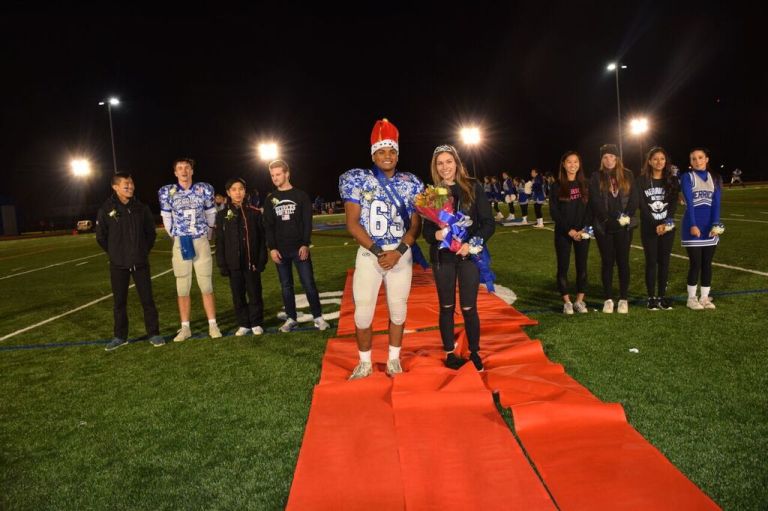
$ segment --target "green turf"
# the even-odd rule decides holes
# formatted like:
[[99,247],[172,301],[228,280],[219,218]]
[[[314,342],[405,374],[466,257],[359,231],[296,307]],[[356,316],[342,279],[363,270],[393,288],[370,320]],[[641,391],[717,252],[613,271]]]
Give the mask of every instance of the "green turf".
[[[0,509],[277,509],[285,506],[326,338],[334,332],[303,331],[214,341],[200,338],[156,349],[141,340],[107,354],[102,344],[0,352]],[[555,262],[551,231],[522,228],[500,228],[490,244],[499,283],[515,290],[520,300],[514,305],[541,322],[527,333],[543,342],[547,355],[604,401],[622,403],[632,424],[724,509],[764,509],[768,500],[768,471],[764,459],[768,451],[768,381],[763,366],[768,357],[765,332],[768,303],[767,276],[718,267],[714,271],[715,311],[689,311],[678,301],[673,311],[646,311],[638,302],[627,316],[595,314],[562,316],[554,279]],[[106,260],[90,235],[5,241],[0,243],[0,277],[66,261],[58,266],[0,280],[0,337],[76,308],[110,293]],[[722,215],[727,228],[714,262],[768,272],[768,189],[725,190]],[[110,339],[112,326],[111,298],[0,342],[0,348]],[[314,234],[313,258],[319,291],[340,291],[356,248],[344,231],[325,231]],[[173,275],[169,272],[153,281],[164,336],[172,336],[178,326]],[[267,328],[274,331],[281,306],[279,286],[273,264],[263,275]],[[221,329],[231,332],[236,328],[227,281],[217,275],[214,281]],[[588,302],[593,309],[600,306],[599,255],[595,244],[590,249]],[[631,296],[638,301],[644,299],[643,252],[633,248]],[[151,257],[153,275],[170,269],[170,242],[162,233]],[[687,260],[673,258],[669,294],[683,298]],[[130,296],[131,337],[143,335],[140,306],[132,289]],[[193,330],[202,335],[207,326],[198,295],[193,293]],[[342,222],[343,215],[317,217],[315,222]],[[339,309],[337,305],[327,304],[326,313]],[[685,254],[677,243],[673,252]]]

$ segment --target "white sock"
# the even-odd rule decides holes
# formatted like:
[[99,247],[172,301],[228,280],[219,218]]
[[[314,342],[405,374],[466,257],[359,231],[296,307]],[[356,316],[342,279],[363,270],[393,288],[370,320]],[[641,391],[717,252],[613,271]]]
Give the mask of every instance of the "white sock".
[[399,359],[401,347],[397,347],[390,345],[389,348],[389,360],[395,360]]
[[701,286],[701,299],[708,298],[711,287],[709,287]]
[[213,319],[209,319],[208,322],[211,326],[218,324],[215,318]]
[[190,328],[190,322],[188,321],[182,321],[181,324],[182,327],[185,327]]
[[523,222],[527,222],[527,216],[523,216],[522,219]]
[[[697,286],[698,285],[687,285],[688,297],[691,298],[696,298]],[[703,292],[703,287],[702,290]]]
[[370,363],[371,361],[371,350],[367,351],[359,351],[359,357],[361,362],[366,362]]

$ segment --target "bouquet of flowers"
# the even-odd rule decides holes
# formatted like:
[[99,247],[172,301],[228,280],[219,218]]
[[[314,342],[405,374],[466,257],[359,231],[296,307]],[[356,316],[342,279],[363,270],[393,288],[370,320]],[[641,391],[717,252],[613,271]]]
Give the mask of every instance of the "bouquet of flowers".
[[720,223],[716,223],[718,224],[713,224],[713,225],[710,231],[710,236],[712,237],[722,235],[725,229],[725,228],[724,224]]
[[618,223],[622,226],[626,226],[630,224],[630,217],[624,213],[622,213],[618,218]]
[[665,221],[664,228],[664,232],[668,232],[674,229],[675,227],[674,220],[670,218],[669,218]]
[[458,252],[467,234],[465,229],[472,224],[472,219],[460,212],[454,212],[454,202],[449,190],[444,187],[428,185],[423,192],[417,194],[414,200],[414,205],[418,213],[423,217],[433,222],[443,229],[443,239],[439,248],[447,248],[454,252]]
[[580,235],[582,240],[586,240],[594,238],[594,231],[592,226],[585,226]]

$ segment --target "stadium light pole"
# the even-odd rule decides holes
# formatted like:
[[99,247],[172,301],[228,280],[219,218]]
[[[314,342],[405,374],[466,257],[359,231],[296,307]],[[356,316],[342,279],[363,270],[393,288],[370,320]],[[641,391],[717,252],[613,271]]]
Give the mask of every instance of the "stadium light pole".
[[620,96],[619,85],[619,69],[627,69],[627,66],[612,62],[607,65],[606,69],[615,73],[615,77],[617,108],[617,115],[618,137],[620,157],[623,159],[622,131],[621,126]]
[[465,127],[460,130],[460,136],[463,142],[468,147],[472,164],[473,177],[477,178],[477,174],[475,162],[475,147],[481,143],[481,136],[480,129],[474,125],[470,127]]
[[111,111],[112,106],[116,106],[120,104],[119,98],[111,97],[97,103],[101,106],[107,105],[110,130],[112,152],[113,162],[113,172],[117,174],[116,156],[115,143],[114,139],[113,126]]
[[649,124],[647,118],[635,118],[630,121],[630,133],[638,138],[640,150],[640,165],[639,170],[641,170],[643,165],[643,138],[645,134],[649,131]]

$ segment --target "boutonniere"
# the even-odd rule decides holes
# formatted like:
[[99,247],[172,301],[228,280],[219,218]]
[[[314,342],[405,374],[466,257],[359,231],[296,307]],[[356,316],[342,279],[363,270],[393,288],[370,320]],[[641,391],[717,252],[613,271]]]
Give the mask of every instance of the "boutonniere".
[[231,221],[235,216],[234,212],[230,209],[228,209],[226,214],[225,217],[225,218],[227,221]]
[[120,214],[119,213],[116,209],[112,209],[108,214],[109,217],[114,218],[119,218]]
[[173,197],[177,191],[177,187],[178,186],[174,185],[170,188],[169,193],[170,197]]
[[364,200],[367,202],[371,202],[373,198],[373,192],[371,191],[364,191],[362,195]]
[[274,196],[271,200],[272,204],[276,206],[279,202],[279,200],[275,197]]

